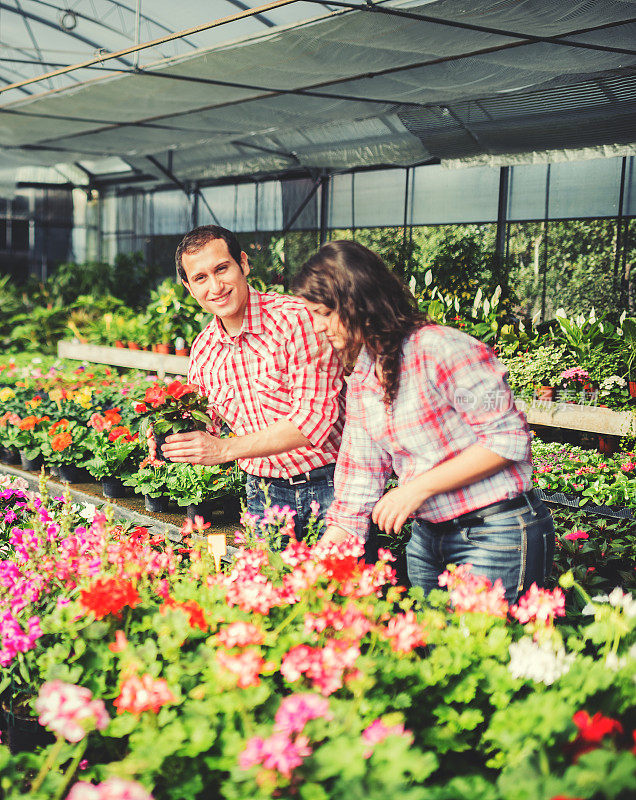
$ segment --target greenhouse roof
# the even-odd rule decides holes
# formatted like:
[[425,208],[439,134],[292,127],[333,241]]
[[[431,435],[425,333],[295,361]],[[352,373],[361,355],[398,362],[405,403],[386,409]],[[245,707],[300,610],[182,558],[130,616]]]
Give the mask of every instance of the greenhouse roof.
[[258,6],[251,0],[182,0],[177,4],[163,0],[8,0],[0,3],[0,171],[23,165],[53,167],[64,163],[61,174],[79,184],[144,186],[293,173],[315,174],[361,167],[509,156],[536,151],[632,144],[636,139],[636,1],[528,0],[392,0],[388,2],[323,2],[319,0],[279,0]]

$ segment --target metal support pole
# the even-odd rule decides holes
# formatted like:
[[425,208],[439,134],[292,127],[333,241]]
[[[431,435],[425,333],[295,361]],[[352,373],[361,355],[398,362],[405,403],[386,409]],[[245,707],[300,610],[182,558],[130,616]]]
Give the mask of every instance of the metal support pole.
[[329,208],[329,195],[330,177],[328,173],[323,173],[323,174],[320,180],[321,196],[320,217],[320,246],[325,244],[327,240],[328,230],[328,220],[329,216],[328,212]]
[[[618,211],[616,223],[617,224],[616,235],[616,243],[614,264],[613,277],[613,286],[614,292],[616,292],[620,265],[624,241],[623,231],[624,219],[623,215],[626,168],[626,157],[622,157],[619,194]],[[621,301],[624,305],[623,288],[621,285]]]
[[496,239],[496,260],[499,267],[503,267],[505,263],[507,232],[507,219],[510,167],[506,166],[500,168],[498,209]]
[[541,312],[541,320],[544,321],[545,317],[546,296],[547,288],[548,254],[548,246],[549,230],[548,226],[549,210],[550,180],[550,172],[551,166],[548,162],[546,176],[546,193],[545,202],[544,225],[544,252],[543,275],[542,289]]

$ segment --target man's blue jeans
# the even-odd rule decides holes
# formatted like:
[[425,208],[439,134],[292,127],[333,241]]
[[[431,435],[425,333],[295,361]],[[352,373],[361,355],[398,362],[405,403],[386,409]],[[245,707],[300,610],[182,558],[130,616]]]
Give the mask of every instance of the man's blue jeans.
[[[289,507],[297,513],[294,519],[295,535],[299,540],[304,537],[311,512],[311,503],[316,501],[319,505],[319,512],[316,518],[322,520],[333,499],[334,488],[333,475],[335,468],[335,463],[324,468],[328,474],[323,478],[293,486],[279,480],[273,480],[248,474],[246,486],[247,508],[248,512],[255,515],[260,519],[263,515],[266,501],[265,485],[270,506]],[[282,547],[286,546],[287,542],[283,540]]]
[[449,564],[473,564],[473,574],[485,575],[492,583],[500,577],[506,591],[506,600],[511,603],[534,582],[539,586],[543,586],[552,566],[555,539],[552,518],[545,504],[537,498],[530,498],[524,507],[510,511],[505,511],[486,517],[477,525],[463,526],[455,521],[434,525],[416,519],[413,523],[412,535],[406,550],[409,579],[414,586],[422,586],[426,594],[439,586],[438,577]]

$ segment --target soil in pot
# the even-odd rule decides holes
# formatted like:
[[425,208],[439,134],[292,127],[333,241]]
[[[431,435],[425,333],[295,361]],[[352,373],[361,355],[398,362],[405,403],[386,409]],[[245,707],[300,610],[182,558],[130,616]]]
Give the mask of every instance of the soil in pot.
[[126,497],[126,488],[120,478],[116,477],[106,477],[101,480],[102,492],[104,497],[114,499]]
[[37,458],[31,459],[27,458],[25,454],[20,450],[20,459],[21,465],[24,470],[31,471],[39,471],[43,463],[43,458],[41,454],[36,457]]
[[83,483],[89,480],[87,471],[83,468],[77,466],[73,464],[60,464],[58,470],[58,475],[60,480],[71,483]]
[[166,513],[169,507],[169,499],[165,496],[161,496],[154,498],[148,495],[144,495],[145,510],[156,513]]

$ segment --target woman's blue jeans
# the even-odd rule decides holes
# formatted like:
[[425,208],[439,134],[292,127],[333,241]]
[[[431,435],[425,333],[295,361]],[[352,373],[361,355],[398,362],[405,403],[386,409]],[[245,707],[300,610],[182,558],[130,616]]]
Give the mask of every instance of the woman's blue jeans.
[[492,583],[499,577],[505,588],[507,601],[512,604],[533,582],[542,587],[552,567],[555,539],[553,522],[549,511],[541,500],[530,497],[524,507],[510,511],[504,511],[484,518],[479,524],[467,526],[454,521],[436,524],[417,519],[413,521],[412,535],[406,550],[408,574],[412,585],[422,587],[426,594],[439,586],[438,577],[449,564],[473,564],[473,574],[485,575]]

